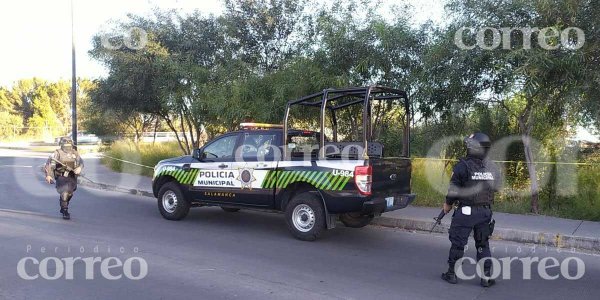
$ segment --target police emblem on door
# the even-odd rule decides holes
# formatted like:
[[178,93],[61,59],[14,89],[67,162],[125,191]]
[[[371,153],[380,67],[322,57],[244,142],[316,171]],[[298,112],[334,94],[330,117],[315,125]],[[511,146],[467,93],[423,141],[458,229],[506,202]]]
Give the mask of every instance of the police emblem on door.
[[257,180],[256,179],[253,175],[253,169],[247,168],[242,168],[237,170],[239,173],[237,178],[236,179],[240,181],[241,187],[241,189],[249,188],[247,189],[251,190],[252,188],[252,182]]

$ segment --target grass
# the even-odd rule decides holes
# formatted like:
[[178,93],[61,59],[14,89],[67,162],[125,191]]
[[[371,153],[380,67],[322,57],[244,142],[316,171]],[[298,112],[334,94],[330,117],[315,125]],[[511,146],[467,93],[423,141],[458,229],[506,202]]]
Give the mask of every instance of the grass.
[[[547,184],[541,186],[539,197],[539,205],[542,215],[581,220],[600,221],[600,172],[600,164],[589,166],[581,166],[577,168],[572,176],[576,177],[570,187],[558,187],[551,181]],[[441,207],[447,190],[452,166],[439,161],[433,161],[413,160],[412,191],[418,195],[414,204],[418,206]],[[529,183],[527,179],[522,179],[509,178],[505,184],[503,191],[496,196],[494,206],[495,211],[519,214],[530,214],[530,208]],[[569,195],[561,195],[556,190],[570,190]]]
[[153,167],[161,160],[174,157],[181,156],[182,152],[179,146],[176,142],[157,143],[141,143],[137,144],[127,141],[118,141],[106,148],[102,149],[105,155],[115,158],[127,161],[146,166],[144,167],[122,162],[121,161],[105,157],[102,158],[102,163],[106,165],[114,171],[149,176],[153,176],[153,169],[147,167]]
[[[600,164],[589,166],[581,166],[576,169],[573,192],[566,196],[561,196],[555,190],[565,190],[565,187],[557,187],[550,184],[541,187],[539,203],[541,214],[571,219],[600,221],[600,168]],[[413,160],[412,191],[418,195],[413,205],[431,207],[441,207],[447,191],[449,179],[453,165],[440,161]],[[109,156],[152,167],[160,160],[183,155],[177,143],[141,143],[137,145],[131,142],[119,141],[104,149],[104,153]],[[495,199],[494,210],[503,212],[519,214],[530,214],[530,198],[528,194],[529,184],[527,178],[508,178],[505,188]],[[132,165],[104,157],[101,161],[115,171],[152,176],[153,169]],[[600,163],[600,156],[591,158],[591,163]]]

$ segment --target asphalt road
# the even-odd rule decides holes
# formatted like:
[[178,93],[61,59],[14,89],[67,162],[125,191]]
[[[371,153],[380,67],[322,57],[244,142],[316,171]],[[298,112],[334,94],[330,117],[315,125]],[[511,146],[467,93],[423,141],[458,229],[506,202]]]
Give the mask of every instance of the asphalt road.
[[[600,295],[600,257],[583,253],[559,252],[555,249],[497,241],[492,242],[495,257],[553,257],[562,262],[568,257],[577,257],[585,263],[584,276],[577,280],[568,280],[560,276],[555,280],[544,280],[538,275],[537,264],[533,263],[532,280],[523,280],[523,265],[513,262],[509,279],[499,279],[498,284],[488,289],[480,288],[478,280],[462,281],[457,285],[449,285],[439,278],[444,269],[449,243],[447,236],[408,232],[375,227],[351,229],[340,226],[327,232],[316,242],[297,241],[288,234],[282,214],[246,211],[228,213],[216,208],[195,208],[182,222],[165,221],[159,214],[155,199],[80,187],[71,205],[72,220],[66,222],[60,218],[57,195],[53,187],[44,183],[38,167],[44,160],[42,156],[13,151],[0,150],[0,299],[310,299],[598,299]],[[103,277],[100,262],[87,269],[95,279],[86,279],[86,262],[79,260],[73,264],[73,279],[65,279],[66,275],[54,280],[42,279],[42,272],[51,277],[65,265],[56,266],[56,260],[70,257],[99,257],[106,261],[108,257],[116,257],[122,262],[135,257],[143,259],[147,264],[147,275],[138,281],[123,277],[112,281]],[[27,257],[49,261],[46,270],[30,261],[24,265],[27,276],[39,275],[37,279],[27,280],[20,277],[17,268],[19,261]],[[129,274],[134,277],[142,272],[137,258]],[[111,275],[124,274],[124,267],[111,268]],[[576,263],[570,263],[570,275],[576,275]],[[548,271],[551,276],[561,273],[557,267]],[[465,267],[467,275],[475,272],[471,265]],[[475,256],[471,248],[466,255]]]

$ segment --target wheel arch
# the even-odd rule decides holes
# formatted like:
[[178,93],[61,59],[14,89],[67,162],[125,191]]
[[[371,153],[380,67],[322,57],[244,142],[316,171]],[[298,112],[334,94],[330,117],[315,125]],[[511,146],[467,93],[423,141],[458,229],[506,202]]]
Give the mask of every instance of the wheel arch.
[[326,219],[327,227],[329,229],[335,228],[336,219],[337,215],[329,213],[325,197],[321,191],[313,185],[309,183],[305,182],[297,182],[287,186],[281,193],[278,197],[278,209],[284,212],[290,200],[296,195],[300,193],[307,192],[314,192],[318,196],[321,201],[323,205]]
[[163,185],[169,182],[174,182],[178,184],[179,185],[178,181],[172,176],[168,175],[163,175],[161,176],[156,178],[153,182],[153,195],[158,198],[158,194],[160,190]]
[[[276,208],[282,211],[284,211],[289,202],[295,195],[303,192],[307,192],[312,191],[317,192],[320,198],[323,199],[322,193],[313,185],[306,182],[297,182],[289,185],[281,191],[277,197],[277,204]],[[325,207],[326,207],[324,200],[323,202]]]

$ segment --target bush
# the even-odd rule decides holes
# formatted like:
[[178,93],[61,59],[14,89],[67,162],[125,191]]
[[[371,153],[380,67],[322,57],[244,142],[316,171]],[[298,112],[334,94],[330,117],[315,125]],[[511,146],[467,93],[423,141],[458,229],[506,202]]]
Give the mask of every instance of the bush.
[[13,139],[17,137],[20,133],[21,128],[23,125],[22,120],[19,116],[11,114],[5,111],[0,111],[0,138],[4,140]]
[[[565,218],[584,220],[600,221],[600,169],[600,154],[586,158],[583,162],[591,164],[579,166],[573,169],[577,186],[560,186],[556,181],[556,176],[550,175],[550,181],[540,189],[539,202],[541,214]],[[441,207],[444,200],[453,166],[456,162],[449,163],[442,161],[413,159],[412,188],[417,197],[414,204],[418,206]],[[530,212],[529,180],[520,172],[513,172],[515,168],[522,168],[518,163],[508,167],[507,176],[503,192],[497,194],[493,210],[510,213],[526,214]],[[540,167],[539,172],[540,177],[545,172],[551,172],[550,167]],[[568,196],[561,195],[558,191],[564,192],[569,189]],[[564,171],[559,168],[556,172]]]
[[[181,156],[182,152],[177,142],[157,143],[135,143],[128,141],[117,141],[103,150],[105,155],[112,157],[110,158],[106,157],[102,158],[102,162],[113,170],[119,172],[123,172],[148,176],[153,176],[153,169],[149,168],[154,166],[161,160],[174,157]],[[146,166],[144,167],[119,161],[111,158],[124,160]]]
[[412,192],[417,194],[414,204],[420,206],[440,207],[444,201],[452,169],[455,162],[451,162],[448,164],[444,161],[436,161],[417,159],[413,161],[412,168]]
[[[590,156],[583,161],[592,165],[582,165],[577,168],[577,188],[574,195],[563,197],[556,197],[556,203],[550,208],[556,211],[556,214],[564,216],[568,218],[588,220],[600,221],[600,154]],[[546,202],[553,199],[545,199]]]

